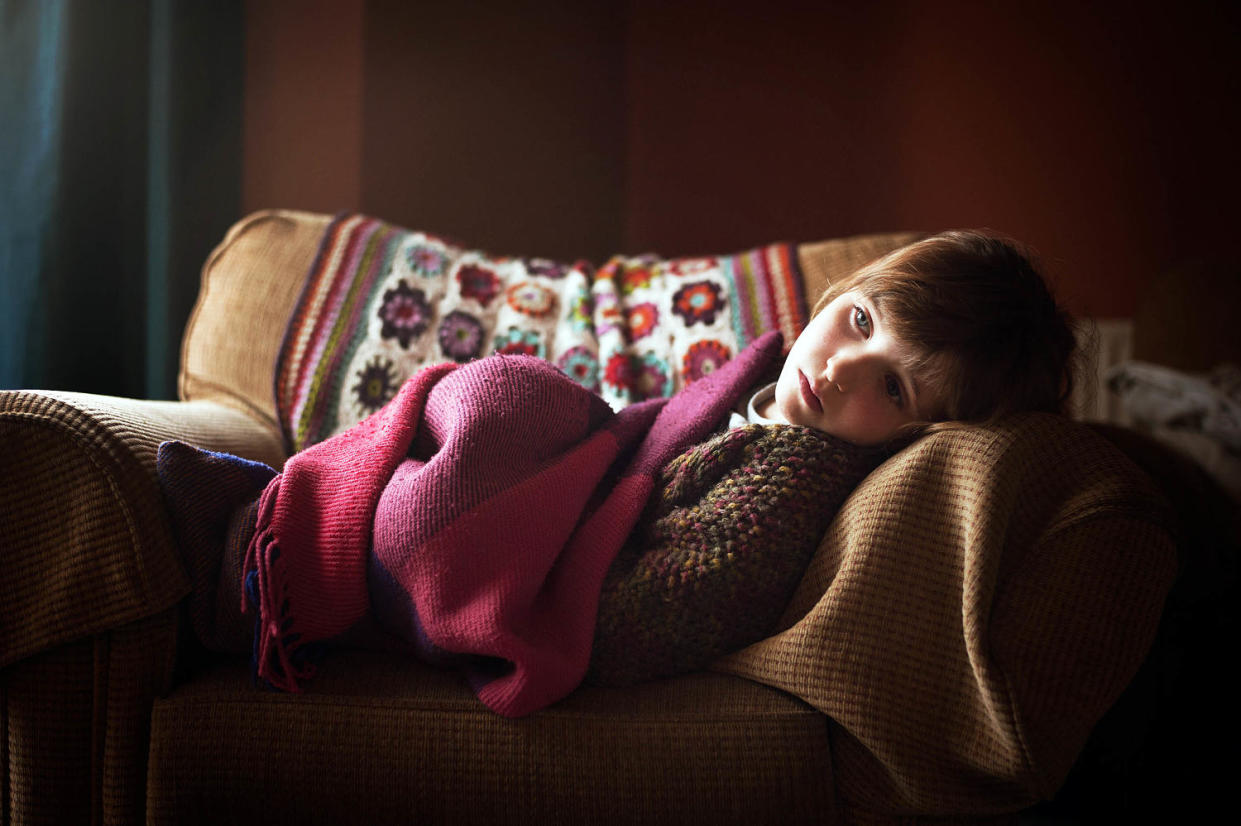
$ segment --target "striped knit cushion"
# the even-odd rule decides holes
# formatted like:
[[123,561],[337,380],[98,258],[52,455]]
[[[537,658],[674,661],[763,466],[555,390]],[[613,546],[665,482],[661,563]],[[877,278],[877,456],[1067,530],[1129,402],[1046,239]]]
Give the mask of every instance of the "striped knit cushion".
[[422,232],[411,232],[368,217],[345,214],[329,224],[289,324],[276,369],[276,402],[279,419],[294,450],[301,450],[351,426],[390,400],[406,378],[427,364],[449,361],[463,362],[495,352],[532,354],[550,360],[582,385],[601,394],[616,410],[647,398],[666,397],[721,365],[765,331],[780,330],[790,345],[808,320],[795,247],[779,243],[736,255],[665,261],[653,256],[614,257],[597,271],[584,261],[569,264],[534,258],[495,257]]

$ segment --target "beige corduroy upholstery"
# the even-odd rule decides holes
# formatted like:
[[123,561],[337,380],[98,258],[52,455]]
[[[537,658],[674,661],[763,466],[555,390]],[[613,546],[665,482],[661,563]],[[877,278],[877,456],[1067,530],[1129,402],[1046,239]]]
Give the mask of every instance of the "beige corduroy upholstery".
[[[179,403],[156,403],[57,393],[0,392],[0,583],[1,822],[168,822],[581,822],[818,822],[893,818],[903,813],[985,815],[1011,811],[1054,791],[1090,727],[1131,676],[1150,638],[1176,560],[1162,500],[1120,452],[1087,427],[1039,416],[998,429],[965,428],[925,438],[881,467],[858,488],[824,540],[778,634],[700,674],[623,690],[586,689],[532,718],[509,722],[485,711],[458,679],[387,653],[337,653],[303,696],[255,690],[244,662],[214,661],[179,632],[175,607],[191,587],[161,508],[152,459],[159,441],[176,438],[280,466],[285,457],[272,397],[272,375],[284,328],[329,217],[271,210],[239,221],[208,260],[183,347]],[[799,254],[811,304],[824,285],[915,235],[899,233],[802,245]]]
[[182,349],[180,393],[183,400],[211,400],[248,410],[274,431],[278,431],[273,390],[274,367],[291,311],[300,293],[303,279],[313,261],[322,232],[331,219],[327,216],[285,211],[261,211],[235,224],[204,265],[199,297],[188,323]]
[[211,402],[185,404],[128,400],[81,394],[0,391],[0,680],[0,765],[3,769],[3,822],[128,823],[142,821],[150,709],[153,699],[170,685],[177,635],[174,606],[188,591],[188,582],[175,551],[153,471],[155,448],[167,438],[183,438],[213,448],[279,461],[280,443],[245,415]]
[[823,291],[831,284],[877,258],[899,247],[923,237],[921,233],[879,233],[799,245],[798,258],[802,273],[807,303],[812,311]]

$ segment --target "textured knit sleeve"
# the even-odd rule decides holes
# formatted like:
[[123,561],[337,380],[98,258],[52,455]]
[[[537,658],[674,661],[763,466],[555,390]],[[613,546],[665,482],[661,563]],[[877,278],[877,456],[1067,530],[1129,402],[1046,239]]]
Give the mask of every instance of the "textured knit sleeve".
[[701,669],[716,658],[758,640],[771,633],[824,531],[849,493],[877,462],[879,455],[802,426],[747,426],[729,430],[678,455],[665,469],[643,519],[611,567],[603,589],[588,682],[621,685]]

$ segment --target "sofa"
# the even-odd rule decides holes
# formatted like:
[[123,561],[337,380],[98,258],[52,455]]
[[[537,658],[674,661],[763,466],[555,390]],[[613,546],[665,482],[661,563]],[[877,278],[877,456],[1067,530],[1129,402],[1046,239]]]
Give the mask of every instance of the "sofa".
[[[862,482],[832,522],[773,635],[698,672],[624,688],[584,686],[549,708],[516,720],[498,716],[480,704],[461,677],[379,649],[335,650],[301,694],[257,689],[246,658],[210,652],[192,634],[185,607],[202,579],[180,554],[154,471],[157,447],[172,439],[281,467],[289,454],[272,402],[273,368],[292,309],[331,217],[276,209],[237,222],[204,264],[201,291],[183,339],[178,402],[148,401],[49,391],[0,391],[0,823],[189,823],[904,822],[985,821],[1109,811],[1170,702],[1168,670],[1149,653],[1169,638],[1167,605],[1196,608],[1218,597],[1218,579],[1199,575],[1192,595],[1177,603],[1190,548],[1219,541],[1209,482],[1178,458],[1132,432],[1041,415],[935,433],[894,454]],[[807,296],[912,235],[882,234],[801,244],[796,253]]]

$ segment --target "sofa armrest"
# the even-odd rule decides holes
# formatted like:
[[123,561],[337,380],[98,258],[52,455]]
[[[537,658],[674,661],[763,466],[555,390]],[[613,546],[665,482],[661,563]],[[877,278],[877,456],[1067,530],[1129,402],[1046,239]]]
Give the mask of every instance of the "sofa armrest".
[[227,451],[279,466],[284,458],[280,436],[243,413],[213,402],[151,402],[83,394],[30,391],[0,391],[0,582],[4,583],[4,598],[0,603],[0,667],[69,641],[93,635],[169,608],[189,592],[189,582],[174,545],[155,473],[155,453],[160,442],[176,438],[213,450]]
[[889,817],[906,812],[951,816],[1011,813],[1055,794],[1095,724],[1132,679],[1150,648],[1178,564],[1170,505],[1146,475],[1097,432],[1064,417],[1027,413],[994,425],[953,427],[923,437],[889,459],[860,484],[832,522],[783,618],[781,633],[717,662],[714,668],[787,690],[829,715],[838,800],[861,816]]

